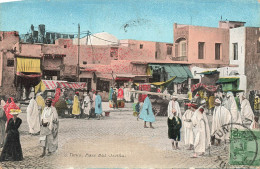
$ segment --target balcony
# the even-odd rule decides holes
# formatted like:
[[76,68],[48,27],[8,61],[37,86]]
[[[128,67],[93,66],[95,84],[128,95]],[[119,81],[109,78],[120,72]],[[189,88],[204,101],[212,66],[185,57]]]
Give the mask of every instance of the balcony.
[[170,58],[174,61],[188,61],[188,57],[186,56],[181,56],[179,57],[172,57]]

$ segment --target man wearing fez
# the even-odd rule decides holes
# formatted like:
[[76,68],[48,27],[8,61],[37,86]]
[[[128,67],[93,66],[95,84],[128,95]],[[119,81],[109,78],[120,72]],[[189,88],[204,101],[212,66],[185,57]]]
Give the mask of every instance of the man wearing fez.
[[58,115],[55,107],[52,106],[52,99],[50,98],[49,97],[46,101],[46,106],[43,111],[41,118],[41,120],[40,143],[43,148],[43,152],[41,156],[39,157],[44,157],[47,149],[48,153],[47,155],[49,155],[57,150],[58,146],[58,132],[59,124]]

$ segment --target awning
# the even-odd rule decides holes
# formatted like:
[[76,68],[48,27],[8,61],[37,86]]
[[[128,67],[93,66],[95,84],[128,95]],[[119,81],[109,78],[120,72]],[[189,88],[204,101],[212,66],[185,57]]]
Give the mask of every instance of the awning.
[[84,82],[56,82],[57,86],[57,87],[69,89],[84,89],[86,87],[86,83]]
[[177,77],[173,80],[173,83],[179,84],[182,83],[187,80],[187,78]]
[[[39,91],[44,92],[46,90],[55,90],[57,86],[56,83],[58,82],[54,80],[41,80],[39,84],[35,86],[35,93],[37,93]],[[65,80],[64,82],[66,82]]]
[[24,58],[17,57],[17,72],[26,72],[37,73],[41,73],[40,64],[40,59]]
[[41,82],[36,86],[35,87],[35,93],[37,93],[39,89],[42,92],[46,90],[55,90],[57,87],[69,89],[84,89],[86,87],[86,83],[84,82],[69,82],[65,81],[49,80],[41,80]]
[[237,77],[231,77],[229,78],[219,78],[219,79],[216,83],[216,84],[227,83],[232,83],[237,81],[238,80],[240,79]]
[[37,78],[42,76],[41,72],[40,74],[32,74],[28,75],[20,72],[17,72],[16,75],[21,77],[32,78]]
[[57,86],[56,82],[57,84],[57,81],[53,80],[42,80],[43,84],[46,86],[46,90],[55,90]]
[[126,77],[116,77],[115,80],[118,81],[128,81],[132,80],[132,78]]
[[204,71],[200,73],[196,73],[199,74],[210,75],[220,73],[216,70],[212,70],[214,71]]
[[165,71],[168,75],[168,79],[169,79],[176,76],[178,78],[191,78],[193,77],[191,72],[188,67],[189,66],[177,64],[149,64],[149,66],[150,66],[152,70],[164,69]]
[[176,77],[174,77],[168,80],[169,81],[161,82],[155,82],[151,83],[152,85],[159,86],[164,86],[170,83],[174,80],[175,80]]

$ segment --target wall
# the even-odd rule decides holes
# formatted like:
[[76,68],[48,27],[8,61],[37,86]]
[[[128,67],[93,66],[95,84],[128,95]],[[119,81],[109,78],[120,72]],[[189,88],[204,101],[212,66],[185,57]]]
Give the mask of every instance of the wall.
[[[238,72],[240,75],[244,75],[245,73],[245,36],[246,38],[245,31],[245,27],[242,27],[238,28],[230,29],[230,40],[229,45],[230,49],[229,50],[229,54],[230,64],[233,65],[238,65]],[[233,43],[237,43],[238,45],[238,60],[234,60],[233,55]]]
[[247,89],[248,93],[250,90],[260,90],[260,53],[257,53],[257,41],[260,41],[260,28],[246,27],[246,45],[245,58],[246,56],[245,63],[245,73],[247,77]]
[[[189,26],[189,32],[188,53],[188,62],[192,64],[193,63],[198,63],[217,64],[228,64],[229,62],[229,30],[225,29],[217,28],[204,27],[196,26]],[[198,59],[198,42],[205,42],[204,49],[204,59]],[[222,49],[221,51],[222,55],[219,60],[215,60],[215,43],[221,43]]]
[[42,44],[24,44],[20,43],[19,45],[19,49],[17,54],[23,56],[35,57],[39,57],[40,59],[41,55],[42,51],[41,53]]
[[[156,42],[149,41],[129,40],[120,40],[120,46],[121,44],[119,51],[119,59],[122,60],[140,60],[151,61],[166,60],[167,58],[167,44],[169,44],[170,43]],[[157,51],[157,59],[155,58],[155,54]],[[140,50],[140,45],[143,45],[143,48],[141,49]]]
[[13,67],[7,67],[7,59],[14,59],[14,53],[12,50],[14,49],[14,45],[18,43],[19,41],[19,33],[17,32],[0,32],[1,41],[0,42],[0,56],[2,67],[2,71],[0,74],[0,81],[2,85],[0,85],[0,95],[5,95],[6,97],[15,96],[16,96],[16,89],[14,85],[15,64]]

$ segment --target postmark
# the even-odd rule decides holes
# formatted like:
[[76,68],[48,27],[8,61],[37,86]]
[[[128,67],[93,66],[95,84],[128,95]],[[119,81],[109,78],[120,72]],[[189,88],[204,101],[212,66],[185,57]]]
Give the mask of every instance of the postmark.
[[217,135],[221,140],[225,140],[227,135],[229,136],[228,142],[226,142],[226,146],[229,146],[229,158],[226,160],[224,160],[218,156],[219,162],[217,167],[223,168],[227,168],[228,165],[232,165],[255,166],[259,166],[260,164],[259,157],[259,153],[260,131],[252,130],[249,129],[246,125],[238,123],[230,123],[223,125],[217,130],[212,134]]

